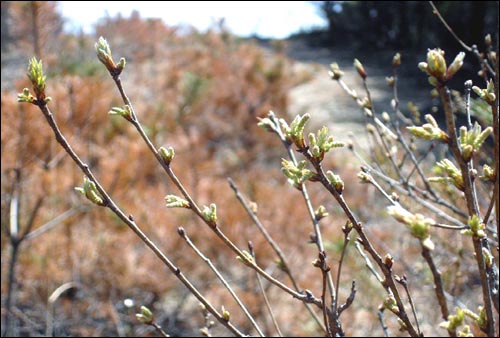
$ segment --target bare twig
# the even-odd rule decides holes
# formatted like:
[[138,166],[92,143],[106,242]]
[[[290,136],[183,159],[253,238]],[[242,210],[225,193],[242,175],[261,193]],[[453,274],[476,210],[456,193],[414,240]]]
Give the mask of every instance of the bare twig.
[[[276,241],[273,239],[254,211],[252,209],[248,202],[244,196],[240,191],[234,181],[230,178],[228,178],[229,185],[234,192],[236,197],[259,230],[271,246],[278,256],[280,260],[280,267],[288,276],[293,286],[296,291],[301,291],[296,280],[292,273],[290,266],[283,252]],[[321,321],[309,304],[304,302],[304,304],[311,315],[316,322],[325,333],[326,329]]]
[[[446,298],[441,277],[441,273],[436,266],[432,257],[431,253],[429,249],[423,245],[421,245],[422,251],[422,255],[426,261],[430,269],[433,276],[434,282],[434,286],[436,297],[440,307],[443,320],[448,320],[449,312]],[[448,329],[448,332],[451,337],[457,336],[455,330]]]
[[383,333],[384,337],[389,337],[388,330],[388,328],[386,324],[385,323],[384,314],[383,310],[379,310],[377,313],[378,317]]
[[418,334],[419,332],[419,336],[422,336],[416,311],[415,305],[411,296],[411,294],[408,287],[407,279],[405,275],[402,276],[404,277],[396,277],[396,281],[404,288],[408,298],[412,311],[416,323]]
[[[257,273],[256,272],[256,277],[258,282],[259,288],[264,299],[267,308],[274,326],[276,330],[279,337],[283,337],[283,335],[281,331],[269,301],[262,283],[261,276]],[[253,245],[250,241],[248,244],[250,254],[253,256],[254,260],[256,260],[256,257]],[[306,305],[310,305],[305,303],[304,303]]]
[[258,334],[263,338],[264,334],[258,325],[255,320],[246,307],[236,294],[232,288],[215,266],[208,257],[205,256],[191,240],[183,227],[178,227],[178,233],[202,260],[207,264],[231,295],[241,309],[252,325],[256,330]]

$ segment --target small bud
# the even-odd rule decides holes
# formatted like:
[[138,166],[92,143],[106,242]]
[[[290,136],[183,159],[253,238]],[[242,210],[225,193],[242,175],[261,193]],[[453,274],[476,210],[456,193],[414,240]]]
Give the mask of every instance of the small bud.
[[390,115],[386,112],[384,111],[382,114],[382,118],[384,121],[385,122],[389,122],[390,120]]
[[168,147],[167,149],[163,147],[160,147],[158,151],[162,159],[166,165],[170,165],[170,164],[174,157],[175,156],[175,152],[173,148],[172,147]]
[[326,208],[322,205],[321,204],[315,212],[315,217],[317,221],[318,221],[328,216],[329,214],[326,210]]
[[440,81],[444,82],[446,79],[447,66],[444,57],[444,51],[438,48],[439,49],[433,49],[428,51],[427,56],[427,73],[433,77]]
[[242,249],[243,257],[239,256],[236,257],[237,260],[243,263],[248,266],[251,266],[256,263],[255,262],[253,256],[247,251]]
[[257,215],[258,211],[258,204],[256,202],[252,201],[249,202],[249,207],[253,214],[256,215]]
[[363,171],[362,171],[357,174],[358,177],[361,181],[361,183],[370,183],[372,182],[372,178],[371,175]]
[[469,229],[463,230],[460,232],[463,234],[479,238],[482,238],[486,236],[485,230],[486,226],[485,225],[475,213],[473,216],[469,217],[468,223],[469,227]]
[[399,311],[397,305],[396,299],[391,295],[389,295],[384,301],[382,306],[380,306],[384,309],[386,309],[396,314],[399,314]]
[[84,175],[84,180],[83,187],[76,187],[75,190],[81,193],[86,196],[89,200],[95,204],[100,206],[104,206],[105,204],[104,199],[103,199],[98,191],[96,186],[94,182],[89,179],[85,176]]
[[330,183],[335,189],[338,192],[336,193],[342,194],[344,187],[344,183],[340,176],[333,173],[332,171],[328,170],[326,174],[326,176]]
[[391,195],[391,199],[396,202],[399,202],[400,198],[398,194],[396,192],[392,192]]
[[185,231],[186,230],[182,227],[178,227],[177,231],[180,236],[184,238],[186,234]]
[[97,56],[100,62],[104,64],[110,73],[114,73],[117,69],[117,67],[113,60],[112,55],[109,44],[108,43],[103,37],[100,37],[98,41],[95,45],[95,48]]
[[428,79],[429,84],[430,84],[435,87],[437,86],[439,82],[437,78],[433,76],[430,76]]
[[122,59],[121,57],[117,66],[117,68],[120,72],[121,71],[125,68],[126,63],[126,59],[122,57]]
[[385,78],[386,80],[387,85],[391,88],[394,86],[395,82],[395,79],[392,75],[391,77],[387,77]]
[[167,195],[165,198],[166,202],[166,206],[169,208],[190,208],[190,205],[188,201],[184,199],[174,195]]
[[34,89],[36,100],[44,102],[45,97],[46,77],[43,72],[42,60],[37,61],[36,58],[32,58],[29,62],[28,71],[27,75],[33,86],[33,91]]
[[216,205],[213,203],[209,205],[211,206],[204,206],[202,212],[204,219],[207,223],[213,227],[215,227],[217,222]]
[[224,320],[229,321],[230,319],[230,312],[225,309],[223,305],[222,308],[222,318],[223,316]]
[[388,253],[387,253],[384,258],[384,264],[386,265],[389,270],[391,270],[393,265],[394,261],[393,257]]
[[331,63],[330,66],[329,76],[334,80],[339,80],[344,74],[344,72],[340,70],[339,65],[336,63]]
[[134,120],[133,115],[133,113],[131,107],[128,105],[126,105],[122,107],[114,107],[107,113],[110,115],[116,115],[124,117],[127,120],[131,122]]
[[400,53],[396,53],[393,58],[392,64],[394,68],[396,68],[400,66],[401,64],[401,55]]
[[354,59],[354,66],[356,70],[363,80],[365,80],[367,76],[366,70],[365,69],[361,62],[357,59]]
[[482,250],[483,255],[486,268],[489,269],[491,269],[493,265],[494,259],[493,255],[491,253],[487,248],[483,247]]
[[265,117],[267,118],[258,118],[259,121],[257,125],[261,128],[267,131],[272,132],[276,132],[276,126],[273,121],[269,118]]
[[428,64],[425,62],[421,62],[418,64],[418,68],[422,71],[427,73],[428,68]]
[[303,116],[297,115],[293,121],[290,127],[289,136],[292,141],[298,148],[299,149],[304,149],[306,145],[305,146],[305,141],[303,133],[304,133],[304,129],[306,124],[310,118],[310,115],[306,113]]
[[30,103],[34,103],[35,99],[35,97],[31,95],[28,88],[24,88],[22,93],[18,93],[17,100],[19,102]]
[[492,43],[492,41],[491,34],[487,34],[485,37],[485,43],[486,47],[490,47]]
[[347,234],[352,230],[353,226],[352,222],[348,220],[342,228],[342,231],[346,234]]
[[463,65],[463,61],[465,57],[465,53],[464,52],[460,52],[455,58],[451,65],[448,68],[446,76],[446,80],[450,80],[457,72],[462,66]]
[[495,172],[489,165],[485,164],[486,165],[483,165],[482,175],[481,178],[490,181],[494,183],[495,181]]
[[150,325],[152,324],[154,320],[154,316],[152,312],[147,307],[143,306],[141,306],[141,312],[140,314],[136,314],[136,317],[138,321],[144,324]]

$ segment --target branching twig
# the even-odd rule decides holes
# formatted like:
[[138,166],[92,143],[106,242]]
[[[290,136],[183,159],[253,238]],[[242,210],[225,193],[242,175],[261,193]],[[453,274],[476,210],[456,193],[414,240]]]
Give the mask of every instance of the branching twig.
[[53,132],[56,139],[82,171],[95,185],[98,191],[104,199],[104,205],[112,211],[116,215],[142,240],[169,269],[190,291],[199,301],[203,303],[206,307],[218,321],[230,330],[234,334],[238,336],[245,336],[235,326],[224,318],[203,296],[189,281],[180,270],[179,268],[172,263],[169,259],[147,236],[136,223],[131,215],[127,216],[110,197],[94,175],[86,163],[82,161],[69,144],[64,136],[61,132],[51,112],[45,102],[36,102],[42,112]]
[[[285,272],[288,276],[293,286],[296,291],[300,291],[300,289],[295,278],[292,273],[290,266],[284,254],[278,244],[271,236],[267,230],[258,217],[255,211],[254,212],[246,199],[240,191],[233,180],[230,178],[228,178],[229,185],[234,192],[237,199],[242,205],[249,216],[262,234],[266,240],[271,246],[278,256],[280,260],[280,266],[281,270]],[[304,302],[304,304],[311,315],[316,322],[325,333],[326,329],[321,321],[311,307],[310,304]]]
[[252,325],[256,330],[258,334],[263,338],[264,334],[258,325],[253,317],[243,303],[236,294],[232,288],[215,266],[208,257],[205,256],[191,240],[183,227],[179,227],[178,232],[179,236],[185,240],[186,242],[195,252],[210,268],[228,291],[239,306],[242,310]]

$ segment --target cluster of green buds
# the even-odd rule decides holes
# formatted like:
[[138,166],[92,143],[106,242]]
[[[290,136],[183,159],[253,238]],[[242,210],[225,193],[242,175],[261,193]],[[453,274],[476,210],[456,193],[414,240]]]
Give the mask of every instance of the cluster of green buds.
[[282,166],[281,170],[288,179],[289,183],[299,190],[302,190],[303,183],[307,181],[316,177],[316,174],[310,170],[306,168],[307,163],[305,160],[301,161],[296,165],[291,161],[285,160],[287,159],[282,159]]
[[460,52],[455,58],[451,65],[448,68],[446,61],[444,57],[445,54],[443,50],[436,48],[428,51],[427,56],[427,62],[420,62],[418,66],[421,70],[429,75],[429,83],[434,86],[436,86],[439,84],[443,84],[452,78],[462,66],[465,55],[465,52]]
[[483,306],[478,307],[479,315],[470,310],[457,307],[455,311],[455,315],[449,315],[446,322],[441,322],[439,326],[448,330],[453,331],[457,329],[462,325],[463,325],[461,332],[457,335],[463,337],[474,336],[467,333],[470,333],[470,328],[468,325],[464,325],[465,323],[465,318],[468,317],[478,324],[479,327],[483,329],[486,328],[486,312]]
[[141,313],[138,313],[135,315],[137,320],[142,323],[148,325],[152,325],[154,321],[154,315],[150,309],[144,306],[141,306]]
[[442,174],[447,176],[435,177],[431,177],[427,180],[430,182],[439,183],[452,183],[455,187],[461,191],[464,191],[464,182],[463,177],[460,171],[451,161],[447,159],[443,159],[443,160],[437,163],[436,170],[438,174]]
[[24,88],[22,93],[19,93],[17,98],[18,102],[23,102],[35,104],[45,104],[50,102],[51,98],[46,96],[45,92],[46,84],[46,77],[43,72],[43,66],[41,60],[37,61],[36,58],[31,58],[29,62],[27,75],[29,79],[32,84],[35,95],[33,96],[30,92],[28,88]]
[[216,204],[212,203],[208,206],[204,206],[202,212],[202,214],[204,219],[210,226],[215,227],[217,222]]
[[495,104],[496,96],[495,86],[493,81],[491,78],[487,85],[487,89],[480,89],[479,87],[475,86],[472,87],[473,91],[482,99],[491,105]]
[[419,138],[427,140],[437,140],[445,143],[448,142],[449,138],[448,134],[441,129],[432,115],[428,114],[424,116],[427,123],[419,127],[417,126],[411,126],[406,128],[414,135]]
[[169,208],[190,208],[190,203],[186,200],[175,195],[167,195],[165,198],[166,202],[166,206]]
[[326,172],[326,176],[330,184],[334,187],[337,192],[337,193],[342,194],[342,193],[344,189],[344,183],[340,176],[333,173],[333,172],[329,170]]
[[323,205],[320,205],[315,211],[315,217],[317,221],[318,221],[328,216],[329,214],[326,209]]
[[75,187],[75,190],[81,193],[86,196],[89,200],[95,204],[100,206],[104,206],[105,202],[103,198],[98,191],[96,186],[94,182],[89,179],[85,176],[84,177],[83,187]]
[[252,264],[255,264],[254,258],[248,251],[244,250],[242,250],[243,257],[239,256],[236,257],[237,260],[243,263],[248,266],[252,266]]
[[486,164],[484,164],[482,170],[482,175],[479,177],[482,178],[484,180],[489,181],[493,183],[495,182],[495,170],[488,165]]
[[379,306],[379,310],[388,310],[398,316],[399,315],[399,311],[396,300],[393,295],[388,295],[382,304],[382,305]]
[[173,159],[175,155],[175,152],[173,148],[171,147],[166,148],[162,147],[161,146],[158,150],[158,152],[163,161],[167,166],[170,165],[170,164]]
[[305,149],[306,145],[304,137],[304,131],[306,123],[310,120],[310,115],[306,113],[303,116],[297,115],[292,122],[290,126],[287,125],[286,122],[280,119],[281,127],[284,133],[284,135],[287,141],[296,145],[299,150]]
[[313,132],[308,135],[309,142],[309,146],[311,150],[313,157],[319,162],[323,161],[324,156],[330,149],[338,147],[343,147],[345,144],[342,142],[335,142],[333,137],[328,134],[328,127],[322,127],[317,133],[317,137]]
[[127,120],[127,121],[132,122],[134,119],[134,117],[132,109],[129,105],[126,105],[122,107],[114,107],[107,113],[110,115],[116,115],[121,116]]
[[485,231],[486,226],[485,225],[481,220],[478,215],[474,214],[473,216],[469,217],[468,224],[469,228],[461,231],[462,234],[464,234],[480,238],[482,238],[486,236]]
[[472,157],[474,153],[478,151],[481,146],[487,138],[493,131],[493,127],[489,126],[483,130],[481,126],[476,122],[473,127],[469,131],[464,125],[460,129],[460,135],[459,139],[462,157],[465,161],[469,161]]
[[115,63],[113,59],[110,47],[107,41],[101,36],[98,41],[95,45],[95,48],[99,61],[105,65],[109,72],[113,76],[117,76],[121,73],[125,66],[126,62],[125,58],[121,58],[118,64]]
[[387,208],[389,214],[395,218],[398,221],[408,226],[410,230],[412,235],[420,240],[422,246],[429,250],[434,250],[434,245],[430,238],[430,230],[431,226],[435,224],[435,220],[428,218],[421,214],[412,214],[398,204],[396,205],[392,205]]
[[[268,117],[262,118],[258,117],[259,122],[257,123],[258,127],[270,132],[276,132],[278,131],[278,127],[272,119]],[[273,114],[274,117],[274,113],[272,111],[268,114]]]

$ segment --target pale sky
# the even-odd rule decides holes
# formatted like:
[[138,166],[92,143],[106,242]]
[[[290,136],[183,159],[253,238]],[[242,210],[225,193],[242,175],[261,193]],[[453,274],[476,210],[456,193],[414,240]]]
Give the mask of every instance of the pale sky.
[[262,37],[283,38],[303,28],[314,26],[324,26],[324,20],[318,15],[318,11],[310,1],[166,1],[162,2],[154,1],[59,1],[59,8],[63,16],[68,19],[67,29],[75,30],[81,27],[89,34],[93,31],[92,25],[107,12],[110,16],[114,16],[119,12],[128,17],[133,10],[137,9],[143,17],[161,18],[168,25],[191,24],[202,31],[211,26],[215,19],[225,18],[227,27],[236,35],[248,36],[255,33]]

